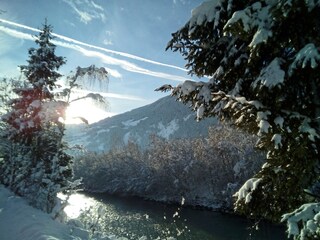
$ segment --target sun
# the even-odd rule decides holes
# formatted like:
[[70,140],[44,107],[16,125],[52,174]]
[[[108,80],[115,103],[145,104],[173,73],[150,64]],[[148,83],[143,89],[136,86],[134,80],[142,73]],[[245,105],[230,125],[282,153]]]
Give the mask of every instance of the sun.
[[86,123],[90,124],[96,122],[97,122],[103,119],[115,115],[105,110],[100,108],[96,105],[89,99],[86,100],[82,100],[74,102],[72,102],[66,111],[66,115],[65,124],[81,124]]

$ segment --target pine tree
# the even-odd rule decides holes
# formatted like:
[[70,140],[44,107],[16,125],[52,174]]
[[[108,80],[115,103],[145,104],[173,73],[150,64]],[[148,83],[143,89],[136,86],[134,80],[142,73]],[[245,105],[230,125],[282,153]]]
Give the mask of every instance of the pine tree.
[[235,209],[252,217],[261,217],[279,221],[282,214],[292,211],[309,200],[303,191],[319,181],[319,173],[318,169],[320,145],[320,96],[320,6],[319,1],[296,0],[290,1],[274,1],[268,0],[251,1],[210,0],[193,10],[191,19],[178,31],[172,34],[172,39],[168,44],[167,49],[180,52],[186,60],[189,73],[201,77],[211,76],[209,81],[187,81],[175,87],[165,85],[157,90],[169,91],[180,100],[191,105],[197,113],[198,119],[211,116],[219,116],[221,120],[229,119],[237,126],[259,136],[257,147],[267,151],[267,162],[256,175],[245,183],[236,195]]
[[15,88],[14,91],[19,96],[10,102],[11,111],[3,116],[2,120],[6,123],[7,129],[5,137],[9,138],[12,143],[12,150],[8,151],[4,159],[2,182],[8,186],[18,194],[23,196],[34,206],[47,212],[51,212],[55,204],[56,194],[61,191],[70,189],[72,184],[70,181],[72,177],[72,168],[71,170],[72,157],[65,153],[65,145],[62,139],[64,132],[64,124],[59,121],[64,117],[64,113],[67,103],[63,101],[56,100],[53,91],[57,88],[56,83],[58,79],[61,75],[57,72],[62,65],[66,62],[64,58],[55,55],[55,50],[56,46],[52,43],[52,27],[45,22],[38,36],[35,37],[35,42],[39,48],[29,48],[29,57],[27,65],[19,66],[26,79],[27,86],[23,88]]

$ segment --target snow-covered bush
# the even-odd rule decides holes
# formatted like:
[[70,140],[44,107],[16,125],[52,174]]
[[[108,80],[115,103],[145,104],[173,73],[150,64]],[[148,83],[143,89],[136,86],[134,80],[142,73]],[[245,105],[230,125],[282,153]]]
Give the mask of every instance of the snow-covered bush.
[[167,140],[154,136],[150,136],[150,144],[148,148],[142,151],[132,140],[127,145],[104,154],[90,153],[75,159],[75,174],[77,178],[82,177],[84,186],[87,191],[100,192],[119,193],[140,196],[156,200],[170,202],[179,202],[182,196],[187,204],[217,208],[232,208],[232,196],[244,181],[255,172],[264,161],[263,154],[253,149],[256,139],[233,128],[224,126],[210,128],[208,139],[189,139]]

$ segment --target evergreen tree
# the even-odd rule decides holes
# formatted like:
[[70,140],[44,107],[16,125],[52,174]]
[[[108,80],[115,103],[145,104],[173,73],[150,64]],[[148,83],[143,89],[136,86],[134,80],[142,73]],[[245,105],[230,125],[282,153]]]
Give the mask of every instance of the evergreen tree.
[[27,86],[22,88],[15,88],[14,91],[19,96],[10,102],[11,111],[2,117],[7,126],[7,130],[4,137],[8,138],[12,143],[12,149],[6,153],[2,167],[2,182],[8,186],[18,194],[23,196],[28,199],[31,204],[47,212],[51,212],[55,204],[56,194],[61,191],[70,189],[73,184],[69,181],[72,177],[72,168],[71,170],[72,157],[65,153],[65,145],[62,140],[64,133],[64,124],[60,122],[68,103],[56,100],[53,91],[57,88],[56,83],[58,79],[61,75],[57,72],[62,65],[65,64],[65,58],[54,55],[56,46],[52,43],[52,27],[46,22],[40,32],[35,38],[35,42],[39,48],[29,48],[29,54],[28,65],[19,66],[26,79]]
[[320,1],[311,0],[275,1],[271,0],[249,1],[211,0],[204,3],[193,11],[191,19],[178,31],[172,34],[172,39],[168,44],[167,49],[180,52],[186,60],[189,73],[201,77],[210,76],[210,80],[206,82],[187,81],[175,87],[166,84],[157,90],[169,91],[180,100],[191,105],[197,113],[198,119],[211,116],[219,116],[222,120],[229,119],[236,125],[258,135],[259,139],[257,146],[267,151],[267,162],[256,175],[245,183],[236,195],[235,209],[252,217],[261,217],[279,221],[282,214],[292,211],[309,200],[303,191],[320,180],[318,172],[320,144],[320,39]]

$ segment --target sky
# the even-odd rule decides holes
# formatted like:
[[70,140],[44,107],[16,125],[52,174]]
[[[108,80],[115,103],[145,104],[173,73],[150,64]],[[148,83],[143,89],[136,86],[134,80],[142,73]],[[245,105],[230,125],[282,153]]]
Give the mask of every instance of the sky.
[[[118,114],[151,103],[168,94],[153,91],[164,84],[176,85],[187,79],[191,79],[184,67],[186,62],[179,53],[165,50],[172,33],[180,29],[190,18],[192,9],[201,4],[202,0],[53,0],[0,0],[0,77],[19,77],[20,73],[18,66],[27,64],[29,47],[36,47],[33,37],[42,26],[46,18],[49,24],[53,26],[57,55],[66,57],[67,63],[59,70],[62,74],[66,75],[75,70],[77,66],[87,67],[93,64],[98,67],[105,67],[109,74],[109,81],[108,92],[104,94],[109,104],[108,110],[109,114]],[[86,111],[90,116],[100,114]]]

